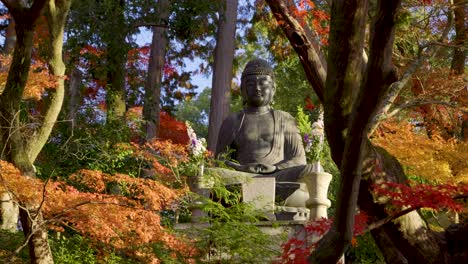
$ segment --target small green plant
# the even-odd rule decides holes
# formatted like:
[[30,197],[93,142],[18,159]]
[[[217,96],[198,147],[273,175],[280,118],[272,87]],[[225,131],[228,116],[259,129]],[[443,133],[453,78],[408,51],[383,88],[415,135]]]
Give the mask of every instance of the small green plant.
[[199,257],[202,262],[209,263],[262,263],[274,259],[279,252],[278,244],[275,240],[281,239],[262,232],[256,223],[265,218],[264,214],[254,209],[251,204],[242,202],[239,188],[235,186],[227,186],[215,174],[213,177],[213,185],[210,198],[202,197],[203,201],[201,210],[206,213],[206,217],[201,219],[201,223],[208,223],[208,225],[196,229],[195,235],[197,238],[196,246],[200,251]]
[[98,252],[96,245],[94,245],[88,240],[77,234],[73,235],[62,235],[54,237],[49,240],[55,263],[66,264],[74,264],[78,263],[83,264],[96,264],[100,263],[113,264],[124,264],[139,263],[131,259],[119,255],[114,252],[106,252],[102,254],[104,252]]
[[[6,261],[10,254],[14,251],[21,246],[24,241],[24,234],[21,232],[11,232],[3,230],[0,230],[0,262],[9,263]],[[29,258],[28,249],[29,248],[25,247],[17,254],[13,260],[13,263],[29,263]]]
[[74,235],[69,237],[61,236],[50,239],[50,243],[55,263],[71,264],[78,263],[91,264],[98,263],[96,259],[96,250],[90,247],[88,241],[78,235]]
[[310,116],[303,111],[302,107],[298,106],[296,120],[298,128],[303,140],[304,146],[306,153],[307,160],[309,163],[320,162],[322,158],[324,141],[323,122],[319,117],[314,123],[311,123]]
[[352,247],[345,253],[347,261],[354,263],[369,264],[384,264],[385,262],[384,258],[371,235],[369,232],[368,232],[356,238],[356,245]]

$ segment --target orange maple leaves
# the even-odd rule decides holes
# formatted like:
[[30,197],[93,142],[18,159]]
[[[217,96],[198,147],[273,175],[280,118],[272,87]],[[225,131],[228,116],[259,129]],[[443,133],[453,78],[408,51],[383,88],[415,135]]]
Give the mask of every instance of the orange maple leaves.
[[[58,78],[49,72],[47,64],[43,61],[39,59],[36,59],[32,61],[31,67],[29,71],[29,77],[23,92],[23,99],[29,99],[39,101],[42,97],[46,89],[55,89]],[[12,56],[4,55],[0,55],[0,86],[5,86],[7,81],[9,67],[4,67],[4,65],[11,65]]]
[[0,160],[0,192],[9,191],[20,204],[28,203],[37,206],[43,202],[43,212],[45,220],[55,231],[62,231],[64,226],[70,228],[90,238],[97,243],[121,249],[145,262],[156,257],[147,248],[152,243],[160,242],[184,255],[189,256],[193,250],[191,246],[182,241],[174,235],[167,232],[161,225],[159,211],[171,207],[174,200],[181,196],[186,190],[173,190],[153,180],[140,178],[135,178],[121,174],[111,175],[89,170],[81,170],[69,177],[69,181],[86,189],[90,192],[84,192],[62,181],[49,181],[45,183],[38,179],[25,177],[10,163]]

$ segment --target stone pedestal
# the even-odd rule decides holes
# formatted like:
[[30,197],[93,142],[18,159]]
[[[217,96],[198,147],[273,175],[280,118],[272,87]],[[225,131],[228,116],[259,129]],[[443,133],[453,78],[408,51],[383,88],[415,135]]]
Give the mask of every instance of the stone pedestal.
[[242,183],[242,198],[243,202],[247,202],[253,204],[254,207],[259,210],[262,211],[269,220],[275,220],[274,210],[275,210],[275,177],[257,177],[249,179],[247,182]]

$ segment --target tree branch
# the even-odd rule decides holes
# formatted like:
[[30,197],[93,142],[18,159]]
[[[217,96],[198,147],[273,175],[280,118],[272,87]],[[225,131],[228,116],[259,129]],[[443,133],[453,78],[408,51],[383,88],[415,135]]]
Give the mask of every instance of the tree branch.
[[[391,221],[407,214],[415,210],[418,210],[424,207],[420,206],[414,206],[416,207],[412,207],[405,209],[378,221],[374,222],[370,224],[364,229],[363,233],[369,232],[370,231],[381,227],[387,223]],[[468,193],[464,194],[455,195],[451,198],[454,200],[467,199],[468,197]]]
[[[388,111],[403,88],[408,82],[412,77],[415,72],[419,69],[423,62],[434,56],[438,51],[438,46],[433,44],[433,45],[420,46],[419,49],[417,58],[413,60],[413,61],[399,80],[391,84],[386,93],[382,98],[382,99],[379,103],[377,110],[373,116],[371,120],[370,128],[368,136],[372,135],[378,126],[380,121],[383,120],[381,116],[385,115]],[[448,20],[447,25],[444,29],[437,43],[443,43],[443,40],[447,38],[449,32],[453,24],[453,16],[448,16]]]
[[454,102],[448,102],[436,100],[412,100],[414,101],[410,101],[394,106],[392,110],[388,113],[379,117],[379,122],[383,120],[387,119],[396,115],[401,111],[408,108],[416,107],[429,104],[443,105],[449,107],[457,107],[458,105]]
[[321,46],[314,39],[310,39],[308,32],[313,32],[307,25],[307,23],[300,18],[296,18],[290,11],[295,4],[290,0],[266,0],[278,23],[298,55],[305,72],[307,79],[311,83],[313,88],[319,99],[320,99],[323,103],[326,77],[326,68],[327,68],[323,53],[319,48]]
[[62,107],[65,91],[64,83],[65,65],[62,58],[63,42],[63,35],[67,17],[71,4],[71,0],[64,0],[56,3],[55,1],[51,0],[50,1],[47,7],[47,19],[49,32],[50,36],[49,41],[49,57],[48,61],[51,73],[56,77],[56,87],[48,92],[49,94],[49,102],[45,113],[43,122],[40,127],[39,131],[30,138],[26,150],[31,163],[33,163],[47,141],[60,113]]
[[376,222],[374,222],[370,224],[364,229],[363,233],[369,232],[370,231],[381,227],[387,223],[397,218],[407,214],[415,210],[422,208],[421,206],[416,206],[418,207],[411,207],[403,210],[395,214],[389,216]]
[[134,23],[133,23],[132,27],[138,28],[139,27],[153,27],[166,28],[170,28],[169,25],[165,24],[161,24],[155,23],[143,22],[139,21]]
[[25,8],[21,5],[22,1],[10,0],[1,0],[3,3],[7,8],[12,15],[16,13],[22,13],[24,9]]

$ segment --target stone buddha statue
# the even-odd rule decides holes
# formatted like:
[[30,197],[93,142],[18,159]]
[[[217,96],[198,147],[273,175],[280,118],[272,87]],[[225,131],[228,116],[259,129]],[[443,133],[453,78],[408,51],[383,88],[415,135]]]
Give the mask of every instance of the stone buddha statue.
[[215,156],[229,155],[224,163],[235,170],[222,169],[217,171],[227,180],[238,176],[247,177],[273,177],[276,181],[276,196],[281,196],[285,199],[284,206],[289,207],[295,207],[306,208],[306,203],[309,199],[309,189],[315,186],[306,186],[313,184],[310,180],[314,172],[312,165],[307,165],[302,139],[296,125],[295,120],[291,115],[285,112],[272,109],[271,105],[275,92],[275,79],[273,70],[267,61],[260,59],[255,59],[247,63],[241,77],[241,92],[244,104],[244,109],[238,113],[232,114],[225,119],[220,129]]
[[305,153],[302,140],[293,117],[285,112],[272,109],[271,105],[275,91],[274,71],[265,60],[256,59],[249,62],[242,73],[241,82],[241,92],[244,103],[244,108],[241,112],[232,114],[226,118],[222,124],[219,134],[216,151],[216,156],[225,153],[230,153],[230,158],[239,162],[226,161],[227,165],[239,171],[256,174],[273,174],[277,180],[286,181],[297,181],[303,171],[307,170]]

